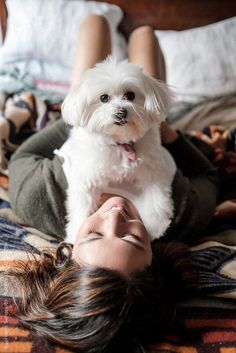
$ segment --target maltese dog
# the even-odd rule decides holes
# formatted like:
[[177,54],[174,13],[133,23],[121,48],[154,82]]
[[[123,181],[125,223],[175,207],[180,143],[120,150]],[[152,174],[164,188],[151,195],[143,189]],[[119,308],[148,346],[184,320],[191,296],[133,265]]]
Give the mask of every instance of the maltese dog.
[[144,224],[152,239],[161,237],[169,226],[173,213],[173,204],[171,194],[171,186],[176,169],[174,160],[165,148],[161,146],[160,133],[160,124],[164,119],[171,95],[169,90],[165,84],[149,76],[145,75],[140,67],[127,61],[118,62],[114,58],[110,57],[85,72],[79,86],[72,90],[65,99],[62,106],[62,114],[64,121],[72,126],[70,136],[63,146],[54,152],[63,158],[63,168],[68,182],[67,199],[67,218],[66,241],[74,243],[77,232],[87,217],[97,210],[101,195],[105,193],[111,193],[128,198],[136,207]]

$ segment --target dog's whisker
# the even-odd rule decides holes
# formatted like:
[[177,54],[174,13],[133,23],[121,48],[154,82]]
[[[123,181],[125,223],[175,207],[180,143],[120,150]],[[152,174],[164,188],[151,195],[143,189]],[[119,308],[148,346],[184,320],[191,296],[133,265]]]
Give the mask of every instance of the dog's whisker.
[[133,109],[134,111],[137,116],[141,121],[142,119],[142,113],[141,115],[137,109],[136,108],[134,104]]

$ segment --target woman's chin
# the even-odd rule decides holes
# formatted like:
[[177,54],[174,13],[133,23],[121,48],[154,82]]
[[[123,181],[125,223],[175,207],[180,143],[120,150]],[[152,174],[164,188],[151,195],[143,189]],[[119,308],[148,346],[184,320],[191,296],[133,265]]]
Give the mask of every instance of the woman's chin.
[[101,199],[101,203],[96,213],[101,213],[109,211],[113,208],[114,209],[119,209],[124,211],[130,217],[136,219],[141,219],[139,215],[138,211],[131,201],[121,196],[112,194],[103,194]]

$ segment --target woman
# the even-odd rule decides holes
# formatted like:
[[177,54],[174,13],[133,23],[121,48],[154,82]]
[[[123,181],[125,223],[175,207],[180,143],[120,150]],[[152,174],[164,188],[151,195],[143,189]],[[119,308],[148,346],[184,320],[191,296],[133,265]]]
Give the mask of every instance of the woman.
[[[61,243],[55,252],[43,252],[41,259],[32,263],[18,265],[23,271],[16,276],[22,281],[22,302],[19,307],[21,319],[40,333],[56,341],[84,352],[143,352],[143,345],[157,339],[166,328],[173,317],[176,302],[184,293],[194,276],[187,247],[174,241],[192,242],[202,233],[214,214],[219,188],[218,172],[206,157],[187,138],[171,129],[167,124],[162,125],[162,142],[174,157],[178,168],[173,181],[173,197],[175,208],[175,215],[169,228],[160,241],[151,243],[138,211],[130,201],[117,195],[104,194],[99,209],[87,219],[78,232],[75,244]],[[62,239],[65,237],[65,208],[64,203],[67,184],[61,165],[61,160],[52,153],[64,143],[68,135],[68,130],[63,122],[59,121],[49,128],[37,134],[26,142],[12,157],[9,170],[10,174],[10,198],[13,209],[23,220],[46,233],[55,235]],[[109,29],[105,20],[98,16],[91,16],[86,19],[81,28],[73,72],[72,87],[78,83],[83,72],[108,56],[111,47]],[[132,33],[129,42],[129,60],[142,65],[145,73],[164,80],[163,60],[151,27],[141,27]],[[203,147],[210,158],[214,158],[214,149],[197,140],[198,145]]]

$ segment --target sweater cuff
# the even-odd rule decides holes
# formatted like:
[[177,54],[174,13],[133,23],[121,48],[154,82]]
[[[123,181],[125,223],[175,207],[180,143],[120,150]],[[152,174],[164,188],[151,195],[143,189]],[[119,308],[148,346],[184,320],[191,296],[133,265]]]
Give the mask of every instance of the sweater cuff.
[[178,156],[179,154],[179,150],[181,151],[184,147],[185,149],[185,145],[187,141],[187,140],[183,133],[179,131],[177,131],[178,135],[178,137],[174,142],[166,144],[163,143],[162,145],[171,153],[173,157],[177,154]]

